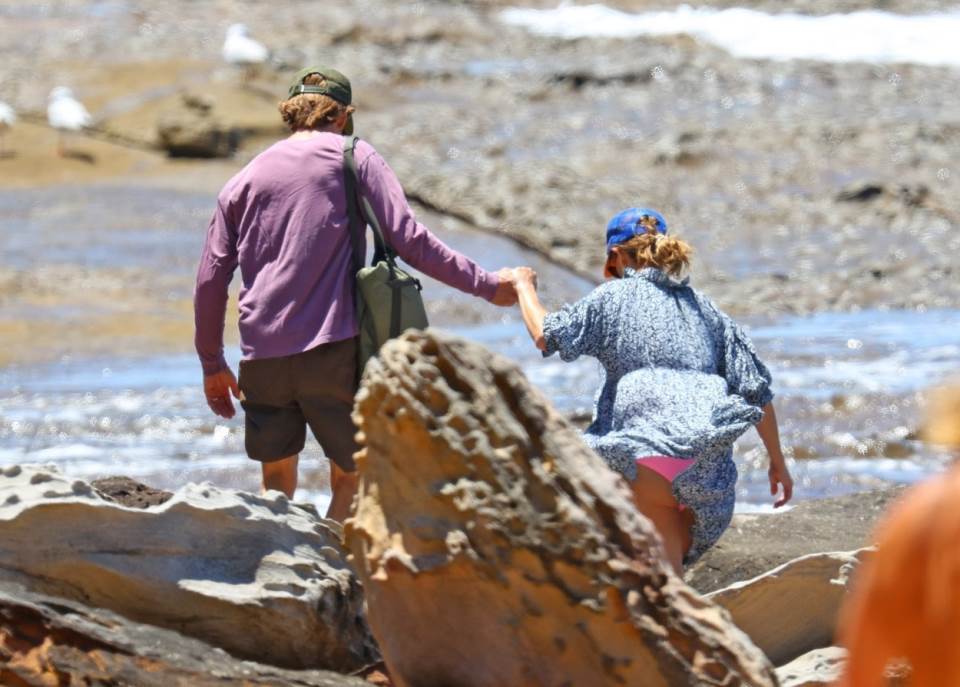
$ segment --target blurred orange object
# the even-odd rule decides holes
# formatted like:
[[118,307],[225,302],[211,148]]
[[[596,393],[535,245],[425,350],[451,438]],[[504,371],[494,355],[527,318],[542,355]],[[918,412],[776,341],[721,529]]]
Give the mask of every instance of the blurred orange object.
[[[910,687],[960,687],[960,465],[955,464],[947,472],[909,490],[893,507],[878,527],[875,539],[879,550],[862,570],[841,613],[838,642],[849,650],[847,668],[837,687],[887,687],[885,669],[890,662],[905,661],[911,665]],[[927,440],[960,448],[960,386],[939,389],[931,395],[931,415],[925,433]]]

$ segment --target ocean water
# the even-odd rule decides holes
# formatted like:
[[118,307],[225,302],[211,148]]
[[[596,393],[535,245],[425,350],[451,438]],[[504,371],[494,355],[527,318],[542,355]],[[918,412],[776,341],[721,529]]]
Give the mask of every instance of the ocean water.
[[[816,457],[789,460],[797,485],[797,500],[849,493],[893,483],[913,483],[942,469],[947,457],[909,438],[910,400],[950,371],[960,369],[960,348],[955,339],[960,327],[960,311],[912,312],[865,312],[785,318],[749,328],[754,342],[773,370],[784,443],[789,448],[803,443],[805,434],[820,432],[815,410],[839,397],[853,400],[866,414],[881,418],[891,404],[903,409],[886,424],[862,424],[855,413],[821,436]],[[0,464],[24,462],[53,464],[69,474],[89,478],[122,473],[171,489],[187,481],[210,480],[228,487],[256,488],[256,467],[244,457],[242,419],[226,420],[214,417],[206,408],[198,382],[201,372],[192,353],[135,359],[69,361],[2,372],[0,382]],[[597,365],[587,358],[568,365],[556,359],[544,359],[533,349],[520,322],[513,318],[494,324],[448,327],[453,333],[478,341],[520,364],[528,376],[560,409],[575,414],[589,412],[600,377]],[[740,511],[759,512],[769,509],[765,455],[755,438],[745,437],[736,456],[740,473]],[[311,440],[304,456],[306,497],[323,507],[327,499],[320,448]],[[878,431],[898,448],[885,451],[869,442]],[[240,352],[228,350],[228,357],[235,365]],[[793,418],[789,408],[804,409]]]
[[682,6],[670,11],[629,13],[599,4],[581,5],[563,4],[553,9],[510,8],[501,12],[500,19],[507,24],[523,27],[537,34],[569,39],[586,38],[611,38],[628,39],[644,36],[689,35],[743,58],[779,60],[805,59],[829,62],[857,62],[960,66],[960,51],[955,44],[960,33],[960,10],[932,14],[908,16],[880,11],[867,11],[819,16],[785,13],[774,14],[743,8],[716,9]]

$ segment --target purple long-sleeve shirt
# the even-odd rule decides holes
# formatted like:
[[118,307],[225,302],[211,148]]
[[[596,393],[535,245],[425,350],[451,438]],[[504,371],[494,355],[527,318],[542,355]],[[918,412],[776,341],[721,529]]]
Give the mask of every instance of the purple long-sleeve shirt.
[[[342,165],[342,136],[323,132],[311,138],[281,140],[255,158],[225,185],[218,198],[200,261],[195,292],[195,343],[205,375],[228,367],[223,354],[223,335],[229,284],[236,267],[240,267],[242,285],[239,296],[239,328],[244,359],[273,358],[302,352],[322,344],[350,338],[358,334],[354,298],[355,283]],[[492,300],[500,279],[442,242],[416,220],[395,174],[373,147],[361,140],[355,150],[360,186],[379,221],[388,242],[406,262],[427,275],[470,294]]]

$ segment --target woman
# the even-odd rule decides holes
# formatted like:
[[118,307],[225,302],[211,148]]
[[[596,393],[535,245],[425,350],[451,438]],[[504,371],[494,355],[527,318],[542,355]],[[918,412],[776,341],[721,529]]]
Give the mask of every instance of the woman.
[[769,480],[772,495],[783,489],[775,507],[783,506],[792,497],[792,480],[781,451],[768,371],[741,329],[704,296],[677,278],[688,266],[691,249],[687,243],[668,235],[665,219],[654,210],[632,208],[613,217],[607,228],[607,258],[603,273],[608,280],[581,300],[549,314],[537,299],[535,274],[527,268],[517,268],[514,277],[525,324],[536,345],[548,355],[558,352],[565,362],[586,354],[598,358],[605,372],[593,420],[584,437],[590,446],[631,483],[637,505],[660,532],[669,560],[678,574],[714,544],[731,521],[737,474],[732,458],[732,442],[754,424],[770,457]]

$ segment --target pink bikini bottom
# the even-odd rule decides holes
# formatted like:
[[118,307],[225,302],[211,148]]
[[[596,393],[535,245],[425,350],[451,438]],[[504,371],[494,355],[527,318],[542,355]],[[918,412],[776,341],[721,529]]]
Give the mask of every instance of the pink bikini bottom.
[[[672,483],[677,476],[684,471],[695,462],[695,460],[669,457],[665,456],[654,455],[641,457],[636,459],[638,467],[643,467],[653,471]],[[687,507],[681,504],[678,510],[683,511]]]

